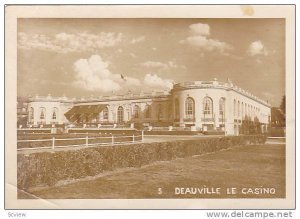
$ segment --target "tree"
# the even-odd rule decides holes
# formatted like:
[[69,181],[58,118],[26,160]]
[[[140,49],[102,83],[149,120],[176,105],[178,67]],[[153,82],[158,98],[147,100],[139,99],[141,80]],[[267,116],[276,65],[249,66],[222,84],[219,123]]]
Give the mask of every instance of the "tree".
[[286,97],[285,94],[282,98],[281,104],[280,105],[280,109],[281,109],[283,114],[286,115]]
[[272,107],[271,110],[271,123],[272,127],[284,127],[285,125],[285,116],[283,112],[280,108],[274,107]]

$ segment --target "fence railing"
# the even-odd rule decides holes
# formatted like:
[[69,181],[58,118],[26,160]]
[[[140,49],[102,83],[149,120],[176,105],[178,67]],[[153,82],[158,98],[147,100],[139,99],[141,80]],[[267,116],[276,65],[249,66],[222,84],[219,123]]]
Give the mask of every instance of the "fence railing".
[[[76,138],[57,138],[53,137],[50,139],[45,139],[23,140],[18,140],[17,142],[18,146],[17,151],[28,150],[50,149],[54,150],[56,148],[60,148],[75,147],[84,146],[86,147],[91,146],[95,146],[100,145],[98,146],[125,144],[132,143],[143,142],[144,138],[144,133],[142,130],[141,134],[136,134],[124,136],[120,135],[115,135],[99,137],[90,136],[90,138],[88,135],[84,137]],[[32,144],[46,143],[46,146],[21,147],[23,143],[28,144]],[[72,141],[73,143],[68,144],[68,142]],[[60,144],[59,142],[63,142],[65,144]]]

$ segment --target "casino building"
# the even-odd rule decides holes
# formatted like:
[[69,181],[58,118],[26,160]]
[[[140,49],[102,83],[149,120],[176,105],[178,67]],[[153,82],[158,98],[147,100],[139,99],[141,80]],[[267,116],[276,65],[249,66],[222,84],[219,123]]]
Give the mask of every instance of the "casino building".
[[69,125],[69,124],[86,127],[100,127],[109,125],[120,126],[129,125],[142,128],[149,127],[167,127],[171,130],[181,130],[202,131],[204,132],[213,130],[224,131],[225,135],[239,135],[241,129],[245,121],[258,123],[261,132],[266,132],[270,122],[271,110],[271,106],[266,102],[246,91],[238,87],[231,82],[220,82],[215,79],[212,81],[194,81],[175,84],[172,90],[167,92],[159,92],[135,94],[129,93],[125,95],[105,96],[95,98],[83,99],[69,99],[65,97],[55,98],[50,96],[46,97],[33,97],[29,99],[28,105],[28,126],[33,127],[37,127],[41,125]]

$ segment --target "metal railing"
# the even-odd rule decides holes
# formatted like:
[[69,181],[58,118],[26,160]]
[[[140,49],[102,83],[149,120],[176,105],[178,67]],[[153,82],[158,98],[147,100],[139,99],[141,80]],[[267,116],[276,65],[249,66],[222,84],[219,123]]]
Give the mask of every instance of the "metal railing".
[[[53,149],[60,148],[77,147],[82,146],[86,147],[91,146],[95,146],[99,145],[100,146],[111,145],[130,144],[134,143],[143,142],[144,138],[144,131],[142,131],[141,134],[137,135],[136,134],[124,136],[116,135],[101,137],[92,137],[94,136],[89,137],[88,135],[84,137],[78,138],[57,138],[53,137],[50,139],[45,139],[23,140],[18,140],[17,142],[18,146],[22,143],[51,142],[49,146],[39,147],[22,147],[17,149],[17,151],[29,150],[50,149],[55,150]],[[83,142],[79,144],[74,144],[60,145],[57,143],[61,141],[79,141]],[[98,141],[97,143],[97,140],[105,140],[100,142]],[[126,139],[122,141],[121,140],[121,139]]]

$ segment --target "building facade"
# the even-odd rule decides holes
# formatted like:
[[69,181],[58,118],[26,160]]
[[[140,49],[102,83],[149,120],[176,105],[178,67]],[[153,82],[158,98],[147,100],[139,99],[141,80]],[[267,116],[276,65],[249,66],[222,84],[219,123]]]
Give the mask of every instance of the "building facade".
[[93,124],[99,126],[107,124],[134,124],[139,127],[152,126],[168,126],[185,128],[194,131],[207,131],[214,130],[223,131],[227,135],[238,135],[246,124],[255,123],[261,132],[266,132],[271,116],[271,108],[269,104],[248,92],[236,86],[230,82],[220,82],[216,80],[210,81],[194,81],[175,84],[170,92],[158,92],[137,94],[130,94],[119,96],[109,96],[96,98],[82,99],[54,98],[50,96],[46,97],[35,97],[29,99],[28,108],[28,126],[34,126],[52,124],[75,124],[80,125]]

